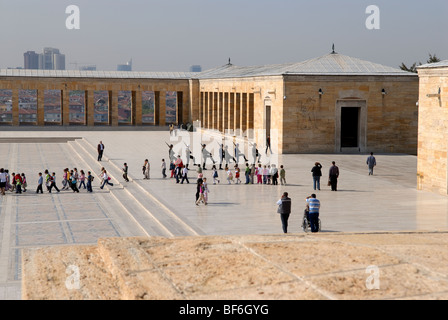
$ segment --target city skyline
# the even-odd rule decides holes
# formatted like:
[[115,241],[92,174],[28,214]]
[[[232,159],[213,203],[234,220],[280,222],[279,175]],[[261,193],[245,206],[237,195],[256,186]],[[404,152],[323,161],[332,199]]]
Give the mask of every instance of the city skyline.
[[[343,0],[336,3],[328,0],[310,2],[281,0],[276,2],[264,0],[228,1],[224,4],[202,0],[186,2],[178,0],[168,2],[158,1],[109,1],[99,0],[94,2],[47,0],[43,2],[25,0],[18,3],[0,2],[0,9],[4,15],[0,25],[2,39],[6,45],[0,54],[0,68],[23,66],[23,53],[38,48],[51,47],[58,48],[66,54],[66,69],[74,69],[73,65],[96,65],[98,70],[116,70],[117,65],[132,58],[134,71],[188,71],[191,65],[200,65],[205,70],[226,64],[230,57],[233,64],[243,66],[298,62],[330,53],[334,42],[336,52],[397,68],[403,62],[408,65],[417,62],[425,63],[429,53],[435,54],[442,59],[448,59],[448,43],[441,40],[448,29],[448,3],[442,0],[420,1],[389,1],[379,0],[374,3],[380,10],[380,30],[369,30],[366,26],[366,21],[369,17],[365,10],[372,2]],[[65,23],[69,15],[65,12],[68,5],[77,5],[80,11],[80,28],[76,30],[67,30]]]

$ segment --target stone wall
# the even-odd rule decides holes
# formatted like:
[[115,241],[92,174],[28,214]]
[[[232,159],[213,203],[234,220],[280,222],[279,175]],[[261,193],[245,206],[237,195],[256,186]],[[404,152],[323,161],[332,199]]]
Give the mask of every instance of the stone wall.
[[180,113],[178,109],[177,115],[186,122],[190,116],[190,89],[189,80],[163,79],[141,79],[81,78],[43,77],[0,77],[0,89],[8,89],[12,90],[12,97],[13,105],[11,125],[15,126],[19,125],[19,117],[18,92],[23,89],[30,90],[37,90],[38,101],[36,125],[45,125],[44,120],[43,95],[43,90],[61,90],[62,94],[62,117],[61,125],[70,125],[69,112],[69,92],[73,90],[85,91],[86,95],[86,100],[85,125],[95,125],[94,120],[94,108],[93,91],[108,91],[110,100],[109,109],[109,125],[118,126],[118,91],[131,91],[135,102],[133,109],[132,125],[142,125],[142,91],[154,91],[156,94],[156,106],[155,123],[161,125],[165,125],[165,93],[168,91],[175,91],[180,93],[178,102]]
[[448,130],[448,67],[442,68],[419,69],[419,119],[418,142],[418,162],[417,173],[418,189],[431,191],[443,194],[448,194],[448,189],[447,182],[448,178],[447,174]]
[[[340,130],[340,106],[356,106],[361,107],[360,132],[360,152],[378,152],[416,154],[417,149],[418,113],[416,103],[418,99],[418,78],[414,76],[403,76],[397,77],[387,76],[285,76],[285,93],[283,131],[285,132],[283,149],[285,153],[337,153],[342,151],[338,142],[338,137]],[[381,94],[384,88],[387,94]],[[324,93],[319,95],[319,89]]]

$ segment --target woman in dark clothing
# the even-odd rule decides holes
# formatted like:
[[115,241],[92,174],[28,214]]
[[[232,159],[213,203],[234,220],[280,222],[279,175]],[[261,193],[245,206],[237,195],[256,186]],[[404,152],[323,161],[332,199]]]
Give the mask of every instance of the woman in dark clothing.
[[318,162],[316,162],[314,167],[311,170],[313,178],[313,186],[314,190],[320,190],[320,178],[322,175],[321,168],[322,170],[322,165]]

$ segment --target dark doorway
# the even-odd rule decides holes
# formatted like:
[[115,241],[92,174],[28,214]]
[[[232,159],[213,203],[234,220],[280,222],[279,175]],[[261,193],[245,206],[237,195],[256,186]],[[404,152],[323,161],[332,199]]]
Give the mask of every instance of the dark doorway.
[[342,107],[341,110],[341,148],[358,148],[359,123],[359,107]]

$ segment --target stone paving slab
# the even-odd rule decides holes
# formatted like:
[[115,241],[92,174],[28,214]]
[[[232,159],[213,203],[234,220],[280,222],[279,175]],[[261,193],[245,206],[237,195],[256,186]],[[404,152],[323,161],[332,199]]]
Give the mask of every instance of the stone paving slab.
[[[416,299],[446,299],[448,295],[448,275],[444,270],[448,253],[440,250],[442,245],[434,245],[438,238],[446,238],[447,232],[414,232],[384,233],[345,233],[325,234],[234,236],[205,236],[170,238],[155,237],[147,238],[108,238],[99,240],[97,251],[102,260],[93,264],[85,259],[78,264],[81,283],[79,290],[68,290],[62,286],[67,277],[64,267],[71,256],[78,256],[86,249],[82,246],[47,248],[25,252],[23,285],[26,299],[84,299],[87,293],[102,292],[101,299],[236,300],[290,300]],[[426,260],[427,256],[437,256],[441,259]],[[106,290],[111,290],[110,297]],[[96,299],[91,293],[90,298]]]
[[[338,192],[331,192],[322,177],[322,190],[316,192],[322,204],[321,217],[324,233],[329,236],[336,232],[425,231],[439,231],[448,230],[448,197],[423,191],[416,191],[416,156],[376,154],[378,165],[373,176],[367,176],[366,155],[317,154],[278,155],[278,164],[284,164],[288,186],[256,185],[227,185],[223,179],[224,171],[219,171],[221,184],[212,185],[211,169],[203,172],[209,181],[209,206],[194,206],[195,183],[180,185],[172,179],[162,179],[160,164],[162,158],[168,159],[168,150],[165,142],[173,142],[178,147],[184,145],[182,141],[171,141],[168,131],[87,131],[62,130],[58,131],[0,131],[0,139],[38,137],[41,143],[4,143],[0,144],[0,167],[27,173],[29,192],[21,195],[9,194],[4,198],[0,196],[0,234],[1,240],[0,287],[20,286],[20,269],[16,262],[20,255],[16,253],[26,247],[77,244],[95,244],[99,237],[117,236],[122,237],[144,235],[145,231],[139,223],[125,211],[114,194],[124,186],[120,176],[116,174],[117,186],[110,190],[99,190],[98,181],[94,181],[94,194],[63,192],[56,194],[35,195],[37,172],[42,172],[47,168],[57,173],[59,187],[62,173],[64,167],[98,171],[90,161],[83,161],[82,156],[74,155],[73,147],[77,142],[61,143],[65,138],[82,137],[82,146],[96,158],[96,145],[101,139],[106,145],[104,160],[100,163],[109,171],[118,172],[124,162],[129,163],[130,177],[145,192],[152,195],[167,210],[189,224],[192,229],[206,235],[255,235],[277,234],[282,229],[275,203],[284,191],[288,191],[293,201],[293,212],[290,219],[290,232],[294,235],[302,235],[300,227],[305,197],[314,192],[310,170],[316,160],[324,165],[323,172],[325,176],[332,159],[338,164],[341,172]],[[145,158],[151,159],[151,180],[142,180],[141,167]],[[194,182],[197,173],[194,167],[190,172],[190,181]],[[446,272],[441,265],[440,272]]]

